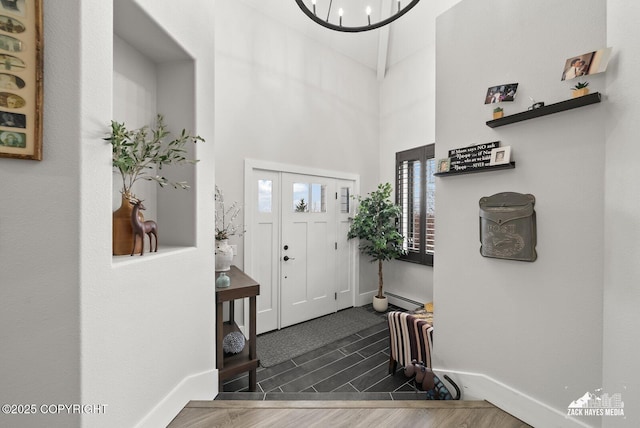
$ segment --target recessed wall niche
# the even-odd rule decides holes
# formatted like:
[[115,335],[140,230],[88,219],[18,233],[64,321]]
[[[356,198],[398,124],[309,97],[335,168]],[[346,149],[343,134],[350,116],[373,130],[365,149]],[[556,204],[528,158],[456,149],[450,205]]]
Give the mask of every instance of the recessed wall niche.
[[[157,113],[162,114],[172,137],[178,135],[183,128],[195,135],[195,64],[193,58],[162,28],[139,7],[132,2],[114,0],[113,84],[113,120],[126,123],[128,130],[154,124]],[[170,187],[160,188],[155,182],[140,180],[134,185],[133,191],[138,198],[143,199],[146,207],[145,218],[155,220],[159,225],[159,252],[171,251],[181,247],[194,247],[196,242],[195,217],[196,198],[195,191],[196,182],[195,165],[183,165],[175,167],[165,167],[159,173],[173,181],[186,181],[192,188],[188,190],[176,189]],[[112,198],[113,211],[121,205],[121,182],[119,173],[114,172]],[[197,148],[190,144],[188,158],[197,158]],[[114,261],[122,259],[114,256]]]

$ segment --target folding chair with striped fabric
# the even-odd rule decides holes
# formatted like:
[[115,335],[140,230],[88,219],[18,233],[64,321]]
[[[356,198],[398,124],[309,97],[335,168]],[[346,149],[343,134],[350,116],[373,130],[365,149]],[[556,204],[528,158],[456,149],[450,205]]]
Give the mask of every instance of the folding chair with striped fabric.
[[398,363],[403,367],[407,367],[414,360],[419,362],[423,362],[426,367],[431,368],[431,355],[433,336],[433,327],[424,320],[413,316],[409,313],[397,311],[392,311],[387,314],[388,320],[390,343],[390,349],[389,374],[395,373]]

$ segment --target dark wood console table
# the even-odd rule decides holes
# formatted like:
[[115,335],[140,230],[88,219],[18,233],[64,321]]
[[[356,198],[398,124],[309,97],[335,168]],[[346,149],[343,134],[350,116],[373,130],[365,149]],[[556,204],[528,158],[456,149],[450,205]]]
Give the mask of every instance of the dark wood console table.
[[[232,282],[229,288],[216,288],[216,366],[218,370],[219,382],[219,392],[223,391],[223,381],[245,371],[249,371],[249,391],[255,391],[257,386],[256,371],[259,364],[256,353],[256,297],[259,293],[259,284],[235,266],[231,266],[231,270],[226,272]],[[234,319],[234,300],[249,298],[249,337],[242,352],[234,355],[225,355],[222,347],[223,337],[233,331],[240,331]],[[223,321],[223,302],[229,302],[229,321]]]

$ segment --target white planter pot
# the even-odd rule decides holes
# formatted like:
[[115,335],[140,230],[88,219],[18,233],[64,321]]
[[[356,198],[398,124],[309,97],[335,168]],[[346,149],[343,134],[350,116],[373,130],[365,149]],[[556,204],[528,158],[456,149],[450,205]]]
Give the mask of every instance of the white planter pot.
[[220,271],[229,271],[233,258],[233,248],[228,244],[228,240],[216,240],[215,259],[215,270],[219,272]]
[[373,308],[378,312],[384,312],[387,310],[388,306],[388,301],[386,297],[380,298],[374,295],[373,300]]

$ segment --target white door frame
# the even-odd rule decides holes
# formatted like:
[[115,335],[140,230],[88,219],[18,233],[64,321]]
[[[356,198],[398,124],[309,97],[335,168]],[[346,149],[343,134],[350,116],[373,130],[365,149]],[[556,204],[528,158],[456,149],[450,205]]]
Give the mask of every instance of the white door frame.
[[[252,178],[252,174],[254,169],[278,172],[299,174],[333,178],[353,181],[355,194],[359,194],[360,190],[360,178],[359,174],[349,173],[344,172],[298,165],[293,165],[270,161],[251,159],[245,159],[244,166],[244,207],[248,207],[252,206],[251,196],[253,183]],[[245,227],[243,256],[244,258],[244,271],[251,277],[253,266],[252,254],[250,250],[253,238],[251,227],[253,224],[253,210],[249,209],[244,209],[244,223]],[[355,264],[353,272],[353,282],[354,286],[352,298],[354,307],[356,303],[356,298],[359,294],[359,261],[360,253],[355,245],[353,248]],[[248,325],[249,321],[249,312],[248,301],[244,301],[244,326]]]

